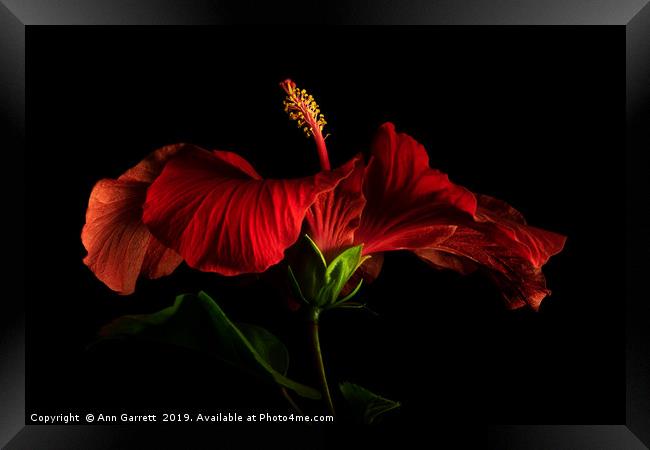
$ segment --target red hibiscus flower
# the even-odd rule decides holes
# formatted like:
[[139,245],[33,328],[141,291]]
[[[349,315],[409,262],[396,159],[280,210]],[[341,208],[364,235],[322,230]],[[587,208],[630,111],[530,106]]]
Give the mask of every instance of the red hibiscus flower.
[[[477,269],[485,269],[500,288],[510,307],[519,307],[527,304],[536,309],[548,292],[540,267],[563,248],[564,236],[528,226],[518,212],[503,202],[486,196],[476,195],[450,181],[446,174],[431,168],[424,147],[408,135],[397,132],[390,122],[380,127],[367,163],[358,155],[336,170],[331,170],[322,131],[325,121],[313,98],[289,80],[281,84],[287,95],[285,109],[304,132],[315,140],[322,171],[314,176],[291,180],[263,179],[248,162],[234,153],[204,150],[190,145],[167,147],[159,150],[116,180],[101,180],[92,192],[82,239],[89,253],[84,262],[111,288],[123,294],[132,293],[137,276],[142,275],[152,278],[170,273],[183,259],[191,268],[228,275],[261,272],[284,259],[286,250],[297,242],[302,233],[307,234],[321,256],[325,267],[347,250],[358,247],[360,268],[356,277],[374,278],[380,270],[383,251],[411,250],[436,268],[448,268],[464,273]],[[333,295],[345,294],[349,289],[339,285]],[[363,255],[372,255],[365,263]]]
[[180,144],[161,148],[147,157],[137,165],[126,172],[117,179],[104,179],[99,181],[92,190],[86,215],[86,222],[81,235],[82,242],[88,252],[84,262],[109,288],[122,294],[129,294],[134,291],[137,278],[140,274],[152,279],[170,274],[182,261],[180,255],[162,244],[153,237],[142,221],[142,206],[145,200],[147,188],[160,173],[167,160],[192,147]]
[[[83,262],[110,288],[123,295],[134,292],[136,279],[140,276],[155,278],[170,274],[184,259],[191,267],[231,275],[249,272],[261,272],[282,259],[284,250],[297,240],[305,213],[320,193],[330,190],[351,171],[351,163],[339,169],[296,180],[262,180],[249,163],[234,153],[219,151],[210,152],[192,145],[178,144],[159,149],[115,180],[109,179],[100,180],[92,190],[82,233],[82,241],[88,253]],[[166,224],[156,222],[151,200],[145,206],[145,199],[154,195],[157,199],[160,214],[166,205],[175,205]],[[152,194],[152,182],[161,178]],[[160,230],[157,239],[150,230]],[[143,220],[143,206],[147,220],[147,225]]]

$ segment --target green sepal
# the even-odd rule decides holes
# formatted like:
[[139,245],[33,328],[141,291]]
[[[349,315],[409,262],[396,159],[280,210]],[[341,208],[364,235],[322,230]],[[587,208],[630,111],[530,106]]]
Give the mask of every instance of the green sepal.
[[294,381],[286,377],[289,361],[288,351],[279,339],[263,328],[255,325],[232,322],[214,300],[203,291],[197,295],[187,294],[179,295],[172,306],[151,314],[129,315],[121,317],[103,327],[100,332],[100,337],[105,338],[133,337],[173,345],[179,346],[216,357],[225,362],[262,379],[287,388],[306,398],[319,399],[321,395],[318,390]]
[[347,249],[338,255],[327,267],[325,275],[325,284],[321,289],[320,296],[328,306],[336,303],[342,289],[350,278],[365,259],[361,257],[362,249],[363,245],[358,245]]
[[335,302],[332,306],[336,307],[346,302],[352,298],[357,294],[361,287],[363,283],[363,279],[361,279],[355,288],[346,296],[339,300]]
[[290,285],[295,296],[308,306],[310,305],[308,301],[303,294],[299,283],[290,265],[288,267],[288,272]]
[[293,281],[294,289],[302,300],[311,305],[321,306],[316,303],[319,298],[319,293],[326,280],[327,265],[324,256],[316,244],[309,236],[305,234],[299,243],[296,249],[297,256],[294,259],[294,264],[289,266],[290,279]]
[[323,309],[328,309],[350,299],[357,293],[361,286],[361,281],[352,292],[343,299],[339,299],[341,291],[354,273],[369,256],[362,257],[362,245],[350,247],[338,255],[328,264],[320,249],[308,235],[304,235],[304,240],[299,244],[291,265],[288,269],[291,286],[298,297],[304,302],[312,306]]
[[375,317],[379,317],[379,314],[375,311],[369,308],[365,303],[352,302],[346,301],[347,302],[340,301],[342,302],[337,303],[334,308],[338,310],[360,310],[371,315]]
[[388,412],[396,409],[400,407],[400,403],[380,396],[358,385],[348,382],[339,383],[339,388],[348,406],[348,410],[355,421],[366,424],[372,424]]

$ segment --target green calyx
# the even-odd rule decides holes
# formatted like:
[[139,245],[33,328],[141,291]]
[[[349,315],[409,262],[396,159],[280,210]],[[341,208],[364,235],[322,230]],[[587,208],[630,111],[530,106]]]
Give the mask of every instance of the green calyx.
[[347,249],[338,255],[328,264],[320,249],[308,235],[304,235],[304,239],[300,240],[297,259],[288,268],[290,282],[296,296],[309,306],[324,310],[340,305],[353,297],[359,290],[362,284],[362,279],[350,293],[343,298],[339,298],[341,292],[354,273],[369,256],[362,256],[362,244]]

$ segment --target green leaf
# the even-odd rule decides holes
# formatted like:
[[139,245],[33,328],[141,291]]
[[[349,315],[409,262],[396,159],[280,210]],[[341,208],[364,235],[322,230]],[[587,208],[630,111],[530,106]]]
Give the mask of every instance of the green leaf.
[[371,424],[381,416],[389,411],[394,410],[400,407],[400,403],[395,401],[390,400],[380,396],[358,385],[348,382],[344,382],[339,385],[340,390],[348,405],[351,413],[357,421],[367,424]]
[[265,329],[255,325],[238,322],[237,326],[242,333],[251,345],[260,356],[271,365],[271,367],[281,374],[286,375],[289,365],[289,354],[287,349],[278,338]]
[[122,336],[130,336],[183,347],[209,354],[265,380],[273,382],[292,390],[305,398],[318,399],[322,396],[317,390],[294,381],[285,376],[289,365],[288,353],[284,345],[271,333],[260,327],[248,324],[234,324],[213,299],[204,292],[200,292],[198,296],[187,294],[181,295],[176,298],[174,305],[152,314],[126,316],[119,318],[102,328],[100,336],[106,338],[114,338]]

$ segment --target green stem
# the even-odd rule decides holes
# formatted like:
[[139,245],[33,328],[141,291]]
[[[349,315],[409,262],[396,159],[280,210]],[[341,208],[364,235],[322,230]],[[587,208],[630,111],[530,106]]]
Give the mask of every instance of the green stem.
[[334,407],[326,375],[322,354],[320,346],[319,333],[318,312],[314,312],[309,322],[310,323],[312,342],[316,364],[320,379],[322,393],[327,405],[328,410],[332,416],[336,416]]

